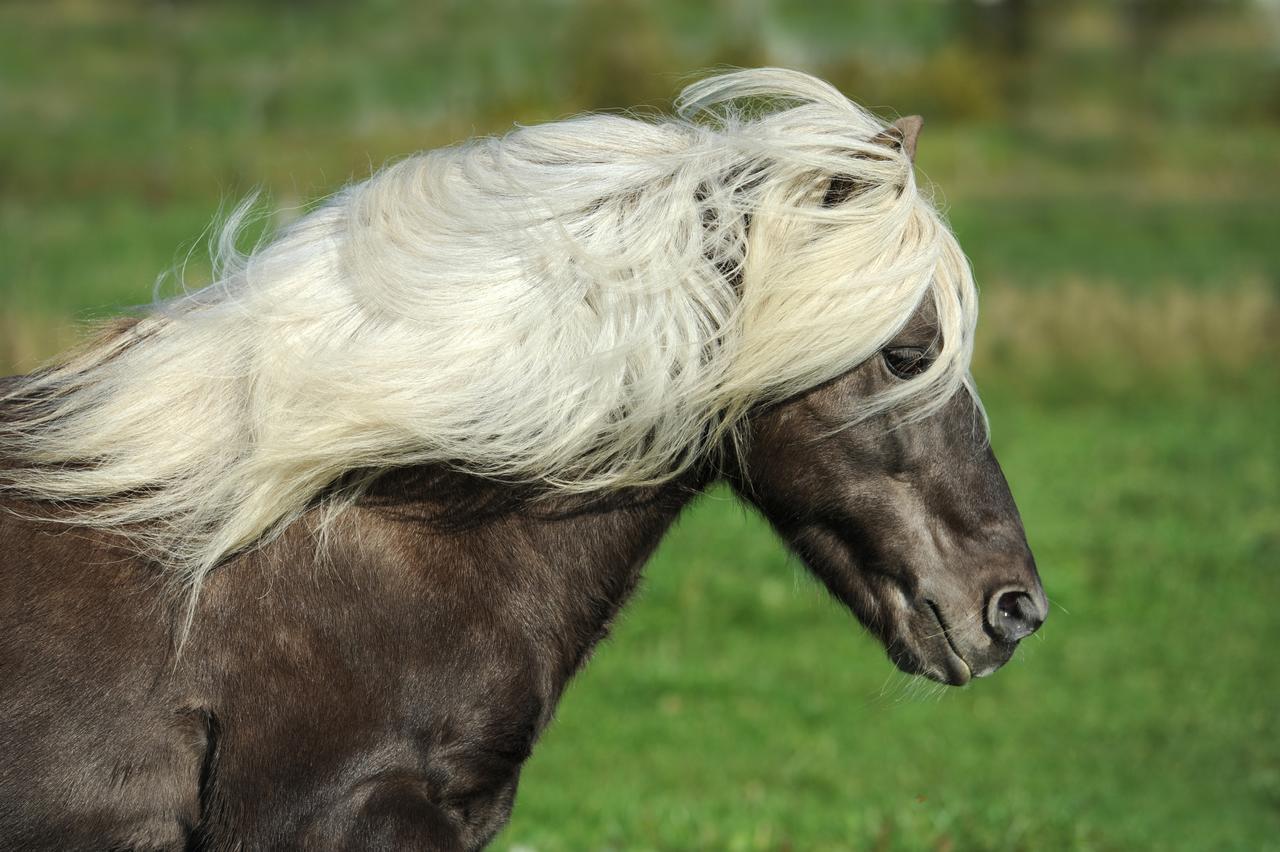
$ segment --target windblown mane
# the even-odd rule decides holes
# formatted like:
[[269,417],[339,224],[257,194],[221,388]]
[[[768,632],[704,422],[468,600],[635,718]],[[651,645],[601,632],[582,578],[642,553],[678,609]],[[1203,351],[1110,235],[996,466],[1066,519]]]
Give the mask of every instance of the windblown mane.
[[[24,498],[57,502],[71,521],[124,531],[184,578],[194,592],[219,559],[278,533],[318,499],[340,508],[353,490],[333,487],[355,472],[434,462],[579,492],[658,482],[680,473],[734,436],[751,406],[796,394],[851,369],[882,347],[930,291],[943,326],[941,355],[926,374],[867,402],[859,417],[898,404],[926,414],[966,381],[977,300],[966,260],[935,210],[917,189],[909,157],[880,137],[886,126],[830,86],[800,73],[764,68],[712,77],[684,89],[674,117],[647,121],[591,114],[412,156],[347,189],[245,257],[231,249],[241,213],[228,222],[211,286],[167,302],[53,367],[18,380],[5,397],[0,439],[11,465],[0,470],[0,487]],[[858,189],[838,205],[821,203],[833,175]]]

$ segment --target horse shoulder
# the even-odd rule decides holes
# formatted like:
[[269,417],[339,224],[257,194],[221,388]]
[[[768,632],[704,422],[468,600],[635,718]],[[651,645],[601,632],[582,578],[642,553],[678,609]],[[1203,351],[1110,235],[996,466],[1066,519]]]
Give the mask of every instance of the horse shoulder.
[[202,595],[188,652],[202,659],[219,733],[204,791],[205,820],[197,831],[214,849],[238,841],[253,849],[283,843],[314,849],[380,848],[477,849],[507,822],[521,766],[549,713],[544,661],[522,631],[503,618],[502,590],[485,584],[491,569],[468,536],[445,536],[419,547],[404,543],[398,530],[371,524],[358,535],[338,535],[322,560],[305,530],[289,531],[274,546],[215,571]]
[[162,597],[145,567],[113,547],[105,537],[82,530],[22,519],[0,508],[0,665],[0,848],[65,850],[115,848],[147,850],[183,849],[189,827],[199,819],[199,780],[205,745],[204,721],[172,669],[167,629],[159,613]]

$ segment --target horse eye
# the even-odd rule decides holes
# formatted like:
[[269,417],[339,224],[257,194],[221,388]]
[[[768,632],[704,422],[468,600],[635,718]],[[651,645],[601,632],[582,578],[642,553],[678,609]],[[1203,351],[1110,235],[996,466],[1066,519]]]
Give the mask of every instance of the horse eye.
[[908,379],[918,376],[927,370],[932,363],[924,348],[914,347],[895,347],[882,350],[882,354],[889,370],[896,376],[902,379]]

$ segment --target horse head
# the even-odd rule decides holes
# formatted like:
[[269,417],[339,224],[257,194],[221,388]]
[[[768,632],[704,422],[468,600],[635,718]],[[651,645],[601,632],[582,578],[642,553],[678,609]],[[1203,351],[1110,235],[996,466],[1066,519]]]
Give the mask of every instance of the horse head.
[[[904,382],[922,381],[944,343],[937,304],[927,295],[908,321],[877,354],[854,369],[795,397],[763,407],[750,418],[748,438],[730,477],[738,493],[757,506],[827,587],[883,642],[892,661],[903,670],[957,686],[993,672],[1010,659],[1018,643],[1039,628],[1047,614],[1047,602],[1014,500],[987,438],[985,419],[969,382],[926,416],[890,409],[859,419],[866,402],[885,395]],[[912,116],[894,124],[901,149],[913,159],[920,120]],[[848,190],[836,177],[827,198]]]
[[955,685],[993,672],[1011,657],[1018,642],[1035,631],[1045,619],[1048,606],[1018,512],[1000,466],[989,445],[978,404],[969,389],[962,389],[932,415],[917,419],[891,411],[845,426],[862,401],[896,382],[912,381],[927,366],[936,342],[932,306],[924,306],[880,354],[850,372],[797,397],[761,410],[751,418],[747,448],[731,480],[740,494],[757,506],[820,579],[885,645],[892,661],[905,671]]

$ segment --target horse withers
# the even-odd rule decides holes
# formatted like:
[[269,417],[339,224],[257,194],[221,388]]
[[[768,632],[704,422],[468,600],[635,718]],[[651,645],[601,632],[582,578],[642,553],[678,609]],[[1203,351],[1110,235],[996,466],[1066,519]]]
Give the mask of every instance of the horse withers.
[[226,256],[213,285],[113,328],[58,364],[0,387],[0,847],[30,849],[480,849],[508,819],[521,767],[564,689],[634,588],[643,564],[682,509],[718,480],[750,502],[907,671],[957,686],[995,671],[1046,617],[1046,599],[967,372],[977,303],[967,262],[913,181],[917,120],[884,125],[822,83],[801,74],[765,68],[710,78],[682,95],[679,118],[649,123],[603,115],[544,125],[407,160],[344,193],[248,257]]

